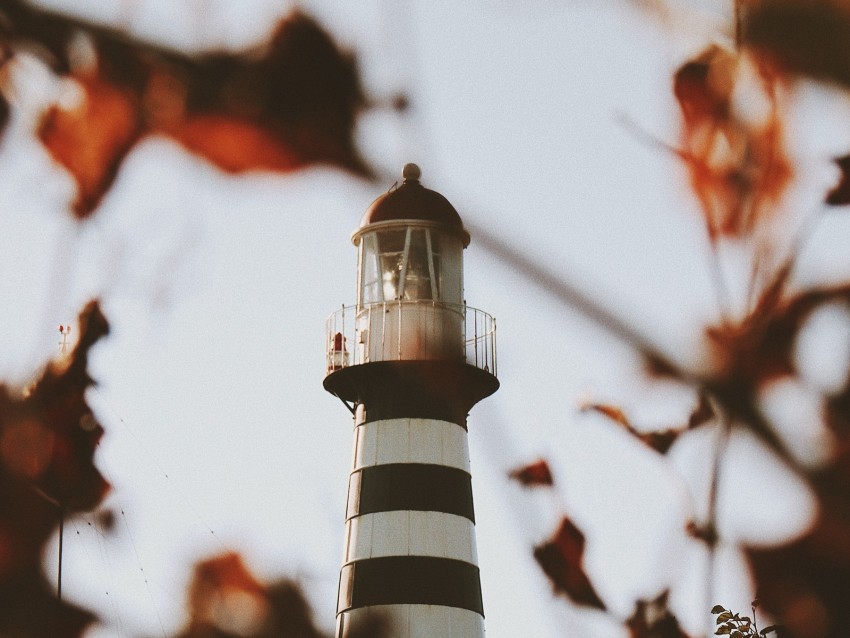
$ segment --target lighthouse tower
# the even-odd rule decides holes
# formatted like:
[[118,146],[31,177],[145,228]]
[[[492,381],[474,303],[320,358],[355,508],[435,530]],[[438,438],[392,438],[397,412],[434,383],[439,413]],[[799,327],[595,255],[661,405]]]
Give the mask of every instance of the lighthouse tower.
[[387,619],[392,637],[474,638],[483,636],[483,608],[476,547],[466,417],[476,403],[497,390],[494,318],[464,303],[462,255],[470,239],[455,208],[441,195],[420,185],[420,170],[414,163],[404,166],[404,182],[372,202],[352,239],[358,251],[357,304],[335,312],[328,321],[326,390],[341,399],[354,415],[354,455],[347,502],[345,554],[340,576],[336,636],[342,638],[377,613]]

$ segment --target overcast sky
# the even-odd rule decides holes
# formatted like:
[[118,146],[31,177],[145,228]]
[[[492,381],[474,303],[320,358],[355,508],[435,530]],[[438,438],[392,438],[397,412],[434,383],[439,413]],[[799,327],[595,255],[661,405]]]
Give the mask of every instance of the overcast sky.
[[[498,319],[500,391],[473,409],[469,425],[478,542],[487,631],[492,638],[620,635],[612,619],[558,602],[531,558],[531,547],[554,531],[565,511],[587,532],[587,571],[615,618],[629,616],[635,599],[672,587],[674,609],[691,632],[705,623],[704,552],[682,532],[684,525],[701,507],[697,480],[713,432],[699,431],[679,442],[668,460],[658,458],[600,417],[578,414],[583,401],[602,400],[623,404],[641,426],[672,426],[686,418],[695,398],[687,388],[645,380],[634,352],[521,277],[476,243],[475,227],[485,228],[572,282],[643,331],[675,359],[699,364],[702,328],[717,317],[701,219],[674,158],[636,137],[624,120],[667,142],[677,141],[677,112],[669,81],[676,66],[715,38],[722,42],[726,2],[679,2],[671,24],[622,0],[505,2],[316,2],[304,4],[343,44],[357,52],[369,94],[380,99],[407,92],[413,107],[406,115],[379,109],[361,119],[358,133],[365,156],[387,176],[378,187],[325,167],[284,175],[227,176],[165,139],[151,139],[134,150],[98,215],[80,227],[59,213],[73,192],[72,183],[25,134],[25,121],[14,126],[0,155],[2,216],[0,300],[12,312],[0,338],[0,373],[17,380],[55,350],[55,325],[72,321],[86,296],[99,293],[114,331],[96,350],[91,367],[100,385],[89,398],[106,430],[96,461],[114,488],[105,505],[119,514],[115,531],[103,537],[91,515],[68,525],[63,594],[99,611],[107,625],[91,636],[156,635],[173,632],[184,622],[186,585],[194,560],[234,547],[263,578],[301,578],[324,627],[332,627],[343,545],[345,500],[351,461],[352,421],[348,411],[322,389],[324,318],[355,299],[356,254],[349,237],[369,203],[390,186],[408,160],[421,165],[423,184],[447,196],[473,232],[465,258],[465,299]],[[764,465],[725,489],[721,517],[727,535],[714,603],[744,608],[752,595],[733,540],[769,540],[756,533],[767,528],[777,538],[803,528],[809,515],[805,490],[743,436],[734,439],[728,462],[758,457]],[[239,48],[262,36],[284,10],[276,0],[198,3],[151,0],[112,3],[49,1],[112,23],[129,20],[136,32],[186,49],[221,44]],[[810,163],[809,188],[832,179],[828,154],[850,140],[849,119],[836,117],[831,95],[813,92],[795,112]],[[813,280],[846,275],[847,221],[836,217],[821,226],[812,241],[818,248],[799,276]],[[507,471],[543,456],[551,460],[559,488],[555,494],[527,492],[507,481]],[[41,92],[21,90],[23,112],[35,112]],[[740,266],[733,246],[726,266],[732,280]]]

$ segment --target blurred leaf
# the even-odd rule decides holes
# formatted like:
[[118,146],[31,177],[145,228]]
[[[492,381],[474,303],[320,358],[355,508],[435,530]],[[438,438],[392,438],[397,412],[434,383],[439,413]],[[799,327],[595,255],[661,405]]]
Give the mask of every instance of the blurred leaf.
[[674,77],[673,88],[683,116],[682,147],[678,154],[688,170],[691,188],[702,208],[709,240],[716,241],[721,235],[740,236],[749,234],[762,219],[773,215],[776,204],[785,192],[793,171],[784,147],[784,135],[775,94],[780,79],[765,65],[759,65],[761,87],[771,106],[770,115],[764,122],[753,124],[737,117],[730,103],[738,79],[739,53],[712,45],[695,58],[680,67]]
[[674,77],[674,94],[682,110],[685,120],[692,126],[704,122],[719,123],[727,120],[730,116],[730,98],[734,83],[732,75],[736,61],[733,54],[713,45],[704,51],[694,59],[686,63],[678,69]]
[[679,436],[686,428],[675,428],[646,432],[640,432],[633,427],[625,414],[619,407],[602,404],[588,404],[582,407],[582,411],[594,411],[604,415],[622,426],[630,434],[657,452],[665,454]]
[[716,622],[718,624],[720,624],[732,618],[732,613],[727,611],[722,613],[717,617]]
[[263,129],[249,121],[213,115],[189,116],[169,130],[169,135],[190,151],[210,161],[226,172],[237,173],[249,170],[266,170],[286,172],[302,167],[306,162],[291,149],[278,143],[267,135]]
[[79,104],[70,109],[54,106],[44,116],[39,131],[39,137],[54,159],[65,167],[74,177],[78,186],[78,193],[73,205],[74,212],[78,218],[85,218],[97,207],[105,193],[114,181],[121,163],[129,150],[139,137],[141,130],[140,115],[136,97],[125,89],[118,87],[101,77],[89,75],[76,78],[83,90],[82,97]]
[[850,86],[850,12],[846,3],[834,0],[772,0],[768,2],[753,3],[742,25],[742,43],[758,50],[791,72]]
[[730,634],[731,630],[729,626],[724,625],[720,627],[718,627],[715,631],[715,635],[726,635]]
[[[249,571],[240,555],[233,551],[202,561],[196,565],[189,591],[189,618],[187,626],[177,638],[326,638],[313,623],[313,612],[300,586],[296,583],[286,580],[265,585]],[[351,633],[352,638],[381,638],[385,636],[383,623],[377,615]]]
[[829,468],[816,472],[809,477],[817,495],[819,507],[819,516],[814,528],[798,540],[784,546],[773,548],[749,548],[748,553],[761,603],[787,630],[790,636],[801,638],[837,638],[850,635],[850,609],[846,603],[850,598],[850,447],[846,440],[842,442],[843,452]]
[[102,432],[86,402],[85,391],[93,383],[87,372],[88,351],[109,329],[96,303],[92,301],[80,315],[80,340],[67,360],[52,363],[25,395],[0,385],[0,601],[0,635],[27,638],[73,637],[81,635],[94,616],[64,601],[57,601],[55,594],[42,575],[43,548],[58,525],[62,511],[70,513],[93,509],[102,499],[109,487],[93,463],[95,448]]
[[715,418],[714,410],[711,406],[710,402],[704,393],[701,393],[699,397],[697,406],[695,407],[688,420],[687,429],[694,429],[711,421]]
[[727,611],[725,608],[720,605],[715,605],[711,610],[711,614],[716,614],[721,613]]
[[4,95],[0,95],[0,137],[7,126],[10,115],[10,107],[8,102]]
[[[713,547],[718,542],[719,538],[716,526],[709,522],[698,524],[693,521],[689,521],[686,525],[686,532],[692,537],[705,543],[710,547]],[[713,611],[712,611],[712,613],[718,613]]]
[[688,638],[687,634],[680,628],[677,620],[670,612],[667,606],[669,591],[666,591],[653,601],[637,601],[633,615],[626,621],[626,625],[629,630],[629,638]]
[[55,592],[46,582],[41,574],[40,566],[34,566],[27,571],[18,573],[13,577],[0,577],[0,634],[5,638],[78,638],[84,635],[85,630],[95,619],[94,615],[66,601],[58,601]]
[[509,477],[519,482],[524,486],[553,486],[553,478],[548,464],[545,460],[541,459],[531,464],[513,471],[509,475]]
[[93,417],[85,398],[86,389],[93,384],[87,371],[88,351],[100,338],[108,333],[108,326],[96,302],[90,302],[80,315],[80,338],[67,361],[53,362],[24,397],[16,397],[3,388],[2,401],[2,440],[0,444],[0,459],[5,469],[21,479],[27,480],[68,511],[91,510],[103,497],[109,487],[93,464],[93,453],[103,431]]
[[568,518],[564,517],[557,532],[550,540],[534,549],[534,557],[550,580],[556,592],[567,595],[574,603],[604,610],[605,606],[596,593],[583,569],[584,536]]
[[[354,57],[340,50],[329,34],[305,14],[295,10],[280,22],[263,45],[241,53],[184,54],[135,39],[130,35],[13,0],[4,0],[0,5],[9,22],[12,40],[44,55],[56,71],[79,82],[83,99],[69,108],[54,106],[44,116],[39,136],[55,160],[70,172],[79,186],[73,212],[81,219],[91,214],[111,186],[126,155],[143,135],[160,134],[170,136],[191,151],[230,173],[259,170],[289,171],[316,163],[334,164],[361,175],[372,174],[354,146],[355,119],[365,102]],[[95,62],[84,65],[73,61],[81,51],[94,54]]]
[[826,203],[830,205],[837,206],[850,204],[850,155],[846,155],[835,160],[841,172],[839,181],[833,189],[827,194]]
[[[758,391],[764,384],[780,378],[795,375],[794,347],[798,333],[810,313],[824,304],[837,301],[850,302],[850,283],[836,287],[811,290],[785,298],[776,290],[769,288],[751,315],[740,325],[709,329],[708,334],[713,343],[718,370],[706,382],[706,388],[721,405],[730,419],[743,423],[788,461],[788,452],[764,418],[757,404]],[[826,422],[835,433],[843,437],[850,437],[850,397],[845,401],[840,394],[827,402]]]

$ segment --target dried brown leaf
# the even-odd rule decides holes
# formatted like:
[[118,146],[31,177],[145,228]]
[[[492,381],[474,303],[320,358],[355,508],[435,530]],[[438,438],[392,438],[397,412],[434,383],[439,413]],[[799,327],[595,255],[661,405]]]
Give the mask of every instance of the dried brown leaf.
[[714,410],[712,407],[710,402],[705,394],[701,393],[698,400],[697,406],[695,407],[688,420],[687,429],[694,429],[711,421],[715,418]]
[[[189,591],[189,621],[177,638],[278,638],[282,636],[297,638],[327,638],[313,623],[313,613],[301,587],[297,583],[287,580],[265,584],[250,572],[240,555],[233,551],[200,562],[196,565]],[[350,635],[354,638],[381,638],[386,636],[383,619],[377,616],[358,626]]]
[[772,0],[768,2],[757,2],[746,12],[741,35],[744,44],[757,50],[791,72],[850,86],[850,10],[846,2],[834,0]]
[[293,148],[275,139],[259,126],[249,121],[216,115],[199,115],[188,117],[167,129],[168,135],[184,146],[189,151],[204,158],[227,172],[236,173],[254,170],[266,170],[284,172],[290,171],[306,165],[305,159],[297,154]]
[[108,487],[93,462],[94,451],[102,431],[93,418],[85,398],[86,389],[93,383],[87,372],[88,351],[107,331],[107,325],[96,304],[92,303],[82,313],[80,319],[81,337],[74,351],[66,362],[52,364],[25,396],[0,385],[0,601],[0,635],[11,636],[72,638],[81,635],[94,616],[66,602],[58,601],[42,575],[42,555],[47,542],[58,525],[62,513],[92,509],[101,501]]
[[675,428],[646,432],[640,432],[633,427],[624,412],[619,407],[603,404],[589,404],[582,407],[583,411],[594,411],[604,415],[620,425],[630,434],[657,452],[665,454],[685,428]]
[[666,591],[653,601],[637,601],[633,615],[626,622],[630,638],[688,638],[687,634],[680,628],[677,620],[671,613],[667,607],[667,599],[670,593]]
[[541,459],[531,464],[517,469],[508,474],[510,478],[518,481],[524,486],[552,486],[554,482],[548,463],[545,460]]
[[[0,7],[7,16],[11,38],[32,50],[44,53],[57,72],[79,81],[85,98],[72,108],[52,107],[45,115],[38,135],[54,159],[71,173],[79,189],[72,209],[80,219],[92,214],[110,187],[127,153],[143,135],[168,134],[193,152],[229,172],[257,170],[289,171],[314,163],[333,164],[365,176],[372,173],[355,148],[354,123],[365,102],[354,56],[341,50],[319,23],[297,10],[282,20],[261,47],[240,53],[185,54],[141,41],[125,33],[89,23],[16,0],[5,0]],[[80,34],[86,36],[96,58],[96,66],[83,68],[72,63],[74,48],[79,46]]]
[[784,131],[778,112],[776,91],[781,79],[768,64],[757,64],[763,91],[771,103],[770,117],[756,126],[735,116],[731,101],[740,62],[738,54],[713,45],[695,59],[683,65],[674,76],[674,91],[682,112],[682,147],[678,152],[689,173],[690,185],[702,209],[709,238],[714,242],[722,235],[740,236],[750,233],[761,219],[774,215],[775,205],[784,194],[793,174],[792,165],[785,152]]
[[565,517],[555,535],[545,543],[535,548],[534,557],[552,583],[555,592],[566,595],[575,603],[604,610],[605,606],[593,588],[583,568],[583,554],[585,539],[581,531],[574,525],[570,519]]
[[828,194],[826,198],[826,203],[834,206],[838,206],[850,204],[850,155],[846,155],[836,159],[835,162],[841,171],[839,181],[833,189]]
[[76,216],[83,219],[92,213],[114,181],[122,161],[141,133],[141,122],[136,96],[96,75],[88,75],[76,78],[84,92],[80,103],[69,109],[54,105],[44,116],[39,131],[39,137],[54,159],[68,170],[75,179],[79,191],[72,207]]
[[790,636],[797,638],[837,638],[850,635],[850,609],[846,603],[850,598],[850,456],[845,452],[831,467],[810,477],[819,501],[819,518],[814,527],[801,539],[783,547],[763,549],[749,548],[748,553],[761,603],[787,630]]
[[592,411],[597,412],[607,417],[613,421],[621,425],[629,431],[634,433],[634,430],[629,420],[621,408],[607,404],[587,404],[581,407],[583,412]]

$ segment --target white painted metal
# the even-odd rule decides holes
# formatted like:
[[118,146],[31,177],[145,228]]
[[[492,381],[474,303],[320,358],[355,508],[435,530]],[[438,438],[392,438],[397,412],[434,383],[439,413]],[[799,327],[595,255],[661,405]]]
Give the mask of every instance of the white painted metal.
[[440,420],[412,418],[382,420],[362,423],[355,427],[354,470],[376,465],[395,463],[418,463],[444,465],[469,472],[470,468],[467,431],[457,424]]
[[496,341],[496,322],[491,315],[466,305],[427,300],[406,300],[343,307],[327,318],[326,363],[328,373],[353,365],[379,361],[457,359],[497,375]]
[[375,512],[355,517],[347,522],[347,533],[346,562],[370,558],[404,555],[417,556],[429,556],[459,560],[477,565],[477,551],[474,524],[465,517],[439,512],[418,511]]
[[[423,556],[463,561],[476,566],[478,562],[474,523],[465,517],[441,512],[401,510],[364,514],[351,518],[346,524],[345,563],[376,558],[396,556]],[[441,420],[417,418],[400,418],[358,423],[355,428],[353,470],[385,464],[430,464],[447,466],[469,472],[470,466],[467,431],[458,424]],[[337,638],[346,638],[352,629],[375,613],[384,613],[391,626],[389,635],[393,638],[435,637],[446,638],[484,638],[483,618],[476,612],[458,608],[436,605],[379,605],[342,612],[338,618]],[[352,482],[349,504],[358,499],[357,485]]]

